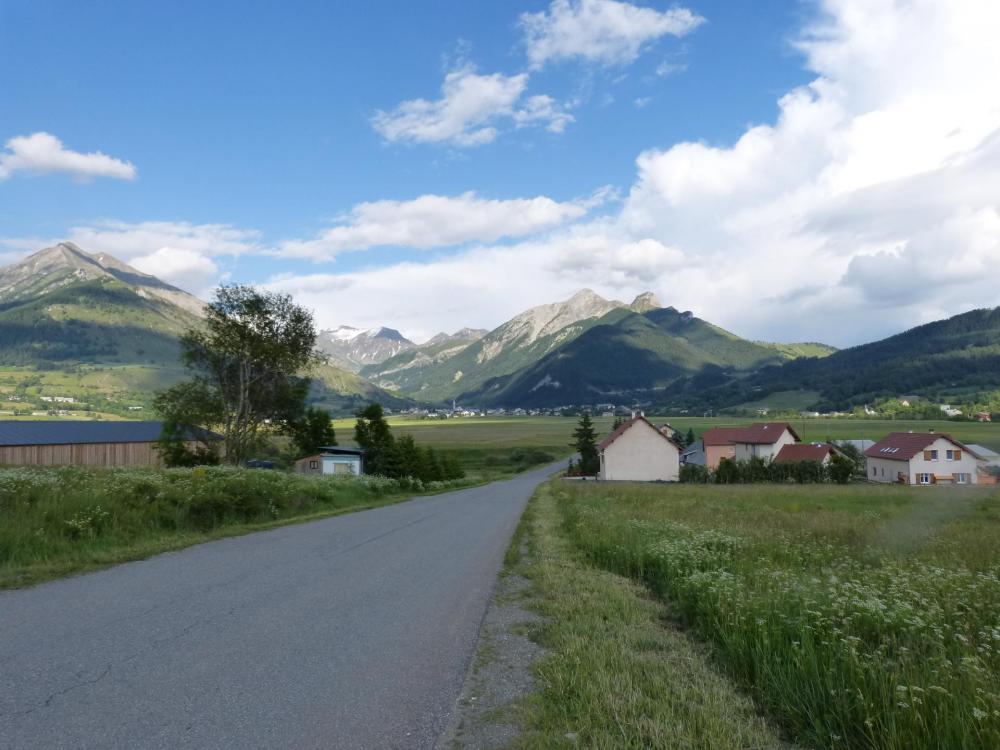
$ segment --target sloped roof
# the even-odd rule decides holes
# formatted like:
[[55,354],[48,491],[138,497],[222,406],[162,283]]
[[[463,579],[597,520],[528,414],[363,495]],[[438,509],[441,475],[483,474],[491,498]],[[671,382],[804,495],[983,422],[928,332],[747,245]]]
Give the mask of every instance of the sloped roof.
[[780,422],[772,422],[770,423],[755,423],[747,426],[711,428],[703,434],[702,439],[705,446],[719,446],[732,445],[736,443],[751,444],[774,444],[786,429],[790,432],[797,441],[802,440],[789,423]]
[[[10,420],[0,422],[0,446],[57,445],[76,444],[153,442],[159,438],[162,432],[162,421],[48,421],[34,420],[26,421]],[[188,429],[191,439],[221,440],[222,436],[202,428],[192,427]]]
[[598,450],[602,452],[629,429],[637,423],[642,422],[649,426],[653,431],[680,451],[681,447],[670,437],[665,434],[642,415],[633,418],[623,423],[598,445]]
[[701,438],[704,446],[721,446],[732,445],[735,438],[742,434],[745,428],[741,427],[714,427],[705,431]]
[[921,432],[922,433],[904,432],[900,433],[891,433],[864,452],[869,457],[893,460],[908,461],[927,448],[938,439],[944,439],[978,457],[977,453],[945,433]]
[[836,447],[828,443],[822,443],[806,444],[801,443],[797,444],[788,444],[783,446],[773,460],[777,462],[823,461],[828,455],[838,453]]
[[770,422],[768,423],[756,423],[744,428],[734,442],[746,444],[773,444],[780,438],[784,431],[788,430],[797,441],[802,440],[789,423],[783,422]]

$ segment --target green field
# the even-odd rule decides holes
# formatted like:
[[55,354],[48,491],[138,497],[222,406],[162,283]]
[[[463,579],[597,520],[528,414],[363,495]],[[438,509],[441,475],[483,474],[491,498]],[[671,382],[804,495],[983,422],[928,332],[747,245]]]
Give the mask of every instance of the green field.
[[[411,433],[419,443],[450,450],[485,451],[518,447],[533,447],[569,455],[568,445],[577,420],[569,417],[470,417],[441,420],[394,418],[389,419],[395,433]],[[791,419],[792,425],[805,442],[852,439],[880,439],[890,432],[934,430],[949,433],[962,442],[980,444],[1000,451],[1000,424],[935,420],[891,420],[839,418]],[[698,437],[709,427],[748,424],[763,420],[759,418],[650,417],[656,423],[668,422],[684,434],[691,427]],[[343,443],[349,442],[353,431],[354,419],[335,420],[338,438]],[[604,436],[610,431],[613,419],[595,416],[594,422],[599,434]]]
[[[580,747],[775,747],[772,725],[804,747],[913,749],[1000,747],[1000,493],[990,487],[957,489],[859,486],[774,486],[608,485],[555,481],[535,495],[523,525],[532,554],[521,570],[536,582],[539,611],[552,617],[535,635],[551,652],[535,667],[540,690],[523,705],[529,747],[560,746],[557,739],[572,731]],[[727,691],[704,665],[707,658],[733,685]],[[626,580],[644,587],[663,608],[644,602],[641,591],[629,591]],[[740,693],[752,696],[755,712],[739,701]],[[680,634],[705,647],[698,650]]]

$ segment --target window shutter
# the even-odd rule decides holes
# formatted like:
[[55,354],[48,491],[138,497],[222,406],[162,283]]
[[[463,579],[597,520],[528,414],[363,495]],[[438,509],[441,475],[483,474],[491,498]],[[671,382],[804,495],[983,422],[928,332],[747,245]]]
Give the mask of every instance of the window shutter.
[[927,450],[926,449],[923,453],[923,457],[924,461],[931,461],[931,451]]
[[958,450],[954,451],[954,460],[957,461],[961,461],[962,459],[962,454],[961,450]]

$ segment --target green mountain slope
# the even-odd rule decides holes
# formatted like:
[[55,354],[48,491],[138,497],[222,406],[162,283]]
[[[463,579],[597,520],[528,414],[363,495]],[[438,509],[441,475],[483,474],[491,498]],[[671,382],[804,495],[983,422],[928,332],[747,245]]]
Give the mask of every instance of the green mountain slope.
[[[0,269],[0,394],[16,395],[19,400],[9,403],[27,408],[48,408],[42,396],[68,396],[106,412],[130,414],[129,406],[147,413],[154,391],[188,376],[179,361],[179,335],[199,323],[203,303],[184,291],[144,274],[107,255],[90,255],[74,245],[64,243],[38,252],[16,265]],[[362,378],[329,365],[317,368],[313,399],[342,414],[370,400],[379,400],[394,409],[411,403],[386,393]]]
[[1000,389],[1000,308],[975,310],[946,319],[917,327],[883,340],[842,350],[825,357],[797,359],[777,367],[768,367],[748,378],[740,379],[705,392],[702,396],[705,401],[718,405],[735,404],[781,391],[798,390],[818,391],[820,395],[816,407],[822,409],[841,409],[871,401],[877,398],[905,393],[960,389]]
[[[585,288],[565,301],[530,308],[447,358],[432,357],[406,367],[398,367],[400,360],[394,358],[377,367],[363,368],[362,374],[380,385],[427,402],[446,402],[464,393],[477,392],[489,381],[516,373],[532,366],[551,352],[564,345],[598,323],[602,316],[614,312],[622,315],[630,313],[629,307],[619,301],[607,300]],[[656,303],[651,294],[640,295],[634,304],[645,306]]]
[[727,380],[732,374],[784,360],[786,355],[772,347],[749,342],[687,313],[669,307],[652,309],[642,314],[619,310],[612,312],[573,339],[516,374],[491,380],[478,390],[463,394],[463,400],[481,400],[488,404],[531,407],[604,402],[621,403],[636,400],[656,400],[664,391],[697,378],[702,385]]

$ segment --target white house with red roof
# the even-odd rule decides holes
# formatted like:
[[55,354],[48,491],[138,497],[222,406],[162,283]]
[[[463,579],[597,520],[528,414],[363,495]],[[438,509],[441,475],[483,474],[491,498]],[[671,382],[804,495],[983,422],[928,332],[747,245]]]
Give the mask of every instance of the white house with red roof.
[[789,423],[782,422],[773,422],[769,423],[756,423],[743,428],[732,438],[734,449],[734,458],[739,461],[745,461],[755,457],[765,460],[773,460],[784,446],[800,442],[800,438]]
[[669,428],[659,429],[641,415],[628,420],[608,436],[598,447],[600,459],[600,478],[604,480],[621,481],[679,481],[681,447],[672,439],[672,432]]
[[972,450],[947,434],[930,432],[924,433],[905,432],[889,434],[866,451],[868,480],[879,482],[930,485],[939,484],[958,485],[994,483],[986,471],[986,462]]

